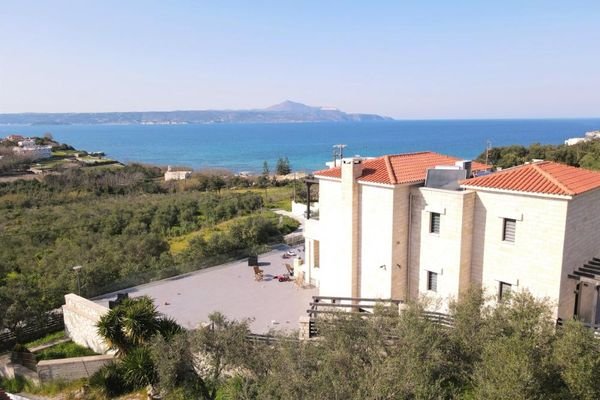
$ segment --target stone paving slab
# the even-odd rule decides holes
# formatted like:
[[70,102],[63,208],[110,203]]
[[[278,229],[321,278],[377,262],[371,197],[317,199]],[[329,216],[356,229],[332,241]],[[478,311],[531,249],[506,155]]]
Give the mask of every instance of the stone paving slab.
[[[250,327],[253,333],[267,333],[270,329],[281,330],[297,330],[299,317],[305,315],[313,296],[317,295],[317,288],[300,288],[293,282],[279,282],[274,276],[286,273],[285,263],[293,264],[293,259],[281,259],[288,246],[282,246],[278,249],[259,256],[259,261],[265,277],[263,281],[255,281],[253,268],[247,265],[247,260],[238,261],[120,291],[129,293],[130,297],[147,295],[153,298],[160,312],[173,318],[185,328],[194,328],[208,320],[208,315],[215,311],[221,312],[229,318],[239,320],[253,317]],[[116,298],[114,293],[93,299],[98,303],[108,307],[108,300]],[[300,245],[296,249],[298,255],[305,258]]]

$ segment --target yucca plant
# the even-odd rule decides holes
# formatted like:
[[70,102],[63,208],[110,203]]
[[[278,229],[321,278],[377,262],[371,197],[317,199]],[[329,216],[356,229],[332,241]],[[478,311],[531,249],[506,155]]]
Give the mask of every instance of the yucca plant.
[[158,334],[165,336],[167,338],[179,332],[183,329],[173,320],[160,314],[149,297],[143,296],[138,298],[127,299],[103,316],[98,323],[98,334],[103,337],[110,349],[115,350],[118,357],[123,357],[136,348],[146,345],[152,337]]

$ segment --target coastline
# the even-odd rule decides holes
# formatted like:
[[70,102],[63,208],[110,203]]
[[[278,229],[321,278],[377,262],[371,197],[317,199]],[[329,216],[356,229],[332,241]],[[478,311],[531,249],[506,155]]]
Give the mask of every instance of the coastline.
[[78,148],[105,152],[107,156],[125,163],[136,162],[160,165],[185,165],[195,169],[222,168],[235,172],[248,171],[260,174],[264,160],[273,168],[279,157],[288,157],[294,170],[311,171],[321,169],[332,157],[332,145],[340,143],[347,144],[345,155],[377,156],[385,154],[425,151],[433,151],[467,159],[474,158],[485,150],[488,140],[494,146],[542,144],[562,144],[568,137],[577,137],[600,127],[600,119],[549,119],[511,120],[439,120],[351,122],[285,123],[233,123],[154,125],[126,124],[80,125],[0,125],[0,137],[17,132],[29,136],[40,136],[49,131],[60,142],[69,143]]

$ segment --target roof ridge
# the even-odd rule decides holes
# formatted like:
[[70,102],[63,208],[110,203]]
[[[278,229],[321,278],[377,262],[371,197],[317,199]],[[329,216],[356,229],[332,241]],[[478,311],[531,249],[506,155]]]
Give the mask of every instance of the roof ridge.
[[396,175],[391,164],[390,156],[388,155],[383,156],[389,178],[392,184],[397,184],[398,182]]
[[383,156],[391,157],[408,156],[422,154],[430,153],[431,154],[442,154],[431,151],[416,151],[418,152],[399,153],[394,154],[390,154]]
[[[542,169],[538,164],[538,163],[534,163],[530,165],[532,166],[531,167],[541,174],[547,179],[549,180],[561,189],[570,195],[574,195],[575,193],[574,191],[569,188],[548,172]],[[544,162],[545,165],[549,162]]]

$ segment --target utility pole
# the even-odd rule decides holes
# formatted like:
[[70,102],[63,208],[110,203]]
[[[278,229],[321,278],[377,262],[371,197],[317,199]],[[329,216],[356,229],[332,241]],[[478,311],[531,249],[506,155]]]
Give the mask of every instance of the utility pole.
[[78,290],[78,295],[81,296],[81,292],[80,277],[79,272],[82,268],[82,266],[81,265],[77,265],[72,268],[76,273]]

